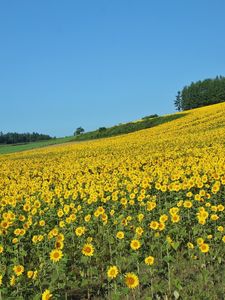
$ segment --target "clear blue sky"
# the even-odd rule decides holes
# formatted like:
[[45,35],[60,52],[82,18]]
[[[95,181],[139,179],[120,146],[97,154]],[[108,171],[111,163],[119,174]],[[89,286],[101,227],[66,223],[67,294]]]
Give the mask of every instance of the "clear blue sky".
[[1,106],[0,131],[30,132],[35,131],[57,136],[71,135],[78,126],[82,126],[87,130],[137,119],[153,113],[164,114],[174,112],[173,101],[178,90],[194,81],[225,74],[225,0],[88,0],[40,0],[36,1],[26,0],[0,0],[0,102]]

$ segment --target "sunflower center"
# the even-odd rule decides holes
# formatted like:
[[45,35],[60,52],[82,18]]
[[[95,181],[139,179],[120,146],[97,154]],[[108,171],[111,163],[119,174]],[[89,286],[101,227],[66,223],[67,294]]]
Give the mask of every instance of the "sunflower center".
[[131,277],[127,278],[127,280],[128,284],[133,285],[135,281],[134,278]]
[[59,257],[59,253],[57,252],[54,253],[54,258],[58,258]]

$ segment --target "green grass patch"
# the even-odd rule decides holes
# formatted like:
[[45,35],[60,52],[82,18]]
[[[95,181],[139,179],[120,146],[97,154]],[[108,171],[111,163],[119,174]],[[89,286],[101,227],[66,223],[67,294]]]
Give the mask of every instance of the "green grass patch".
[[174,114],[170,115],[156,117],[145,117],[135,122],[131,122],[117,125],[112,127],[106,128],[102,127],[98,130],[92,131],[76,136],[72,136],[61,138],[57,138],[49,140],[20,144],[0,145],[0,154],[6,154],[40,148],[52,145],[62,144],[64,143],[76,141],[82,141],[91,140],[110,137],[126,134],[137,131],[153,127],[175,120],[181,118],[187,114]]
[[123,124],[121,124],[111,127],[93,131],[85,133],[75,137],[74,140],[87,140],[103,138],[126,134],[137,131],[157,126],[177,119],[182,117],[186,115],[187,114],[171,114],[173,115],[168,115],[164,116],[148,118],[146,117],[141,120],[137,122],[131,122]]
[[72,138],[73,140],[73,137],[66,137],[64,138],[58,138],[45,141],[41,141],[28,143],[18,144],[0,145],[0,154],[6,154],[23,151],[30,150],[37,148],[45,147],[47,146],[65,143],[71,141]]

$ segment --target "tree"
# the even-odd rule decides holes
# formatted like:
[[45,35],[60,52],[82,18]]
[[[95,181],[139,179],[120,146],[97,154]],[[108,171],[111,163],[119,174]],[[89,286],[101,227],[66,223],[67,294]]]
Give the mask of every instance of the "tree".
[[80,135],[81,134],[85,132],[85,131],[82,127],[78,127],[74,133],[74,136]]
[[106,131],[106,127],[99,127],[98,131],[101,133],[105,131]]
[[147,115],[149,116],[142,117],[142,120],[147,120],[153,118],[159,117],[158,114],[153,114],[151,115]]
[[23,133],[9,132],[5,134],[2,132],[0,132],[0,144],[12,144],[23,143],[39,141],[43,140],[47,140],[51,139],[51,136],[44,134],[34,133],[36,132],[30,133]]
[[218,103],[225,102],[225,77],[219,76],[213,79],[206,79],[202,81],[192,82],[189,86],[185,86],[182,91],[178,93],[174,102],[175,106],[177,110],[185,110],[192,109],[204,106]]
[[177,111],[181,111],[181,100],[182,100],[181,96],[181,92],[179,90],[176,97],[176,98],[174,102],[174,104],[176,108]]

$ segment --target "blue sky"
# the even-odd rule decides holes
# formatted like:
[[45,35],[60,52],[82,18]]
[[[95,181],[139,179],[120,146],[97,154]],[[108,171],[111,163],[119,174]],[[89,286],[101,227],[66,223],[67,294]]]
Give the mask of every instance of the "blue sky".
[[174,112],[173,101],[178,90],[196,80],[214,77],[218,75],[225,75],[225,0],[219,0],[81,0],[46,0],[30,1],[0,0],[0,100],[1,108],[0,129],[4,132],[12,131],[23,132],[37,131],[55,136],[72,135],[77,126],[82,126],[87,130],[137,119],[153,113],[164,114]]

